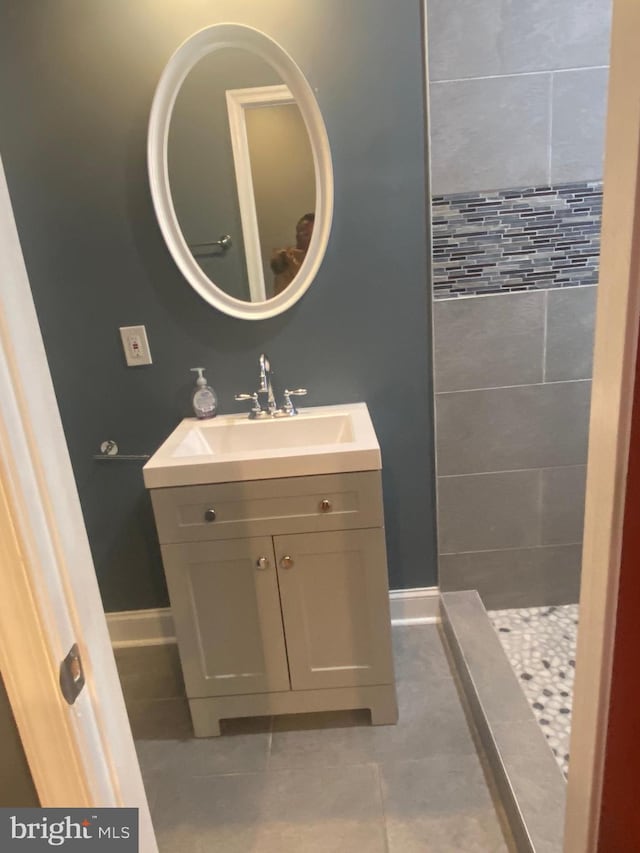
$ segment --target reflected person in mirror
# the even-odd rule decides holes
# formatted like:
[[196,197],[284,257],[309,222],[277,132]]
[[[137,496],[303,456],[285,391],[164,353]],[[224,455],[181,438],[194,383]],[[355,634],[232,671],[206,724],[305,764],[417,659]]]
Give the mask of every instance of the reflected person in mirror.
[[314,213],[306,213],[298,221],[296,227],[296,246],[272,251],[270,263],[271,269],[274,274],[273,291],[273,296],[278,296],[295,278],[306,255],[312,235],[315,217]]

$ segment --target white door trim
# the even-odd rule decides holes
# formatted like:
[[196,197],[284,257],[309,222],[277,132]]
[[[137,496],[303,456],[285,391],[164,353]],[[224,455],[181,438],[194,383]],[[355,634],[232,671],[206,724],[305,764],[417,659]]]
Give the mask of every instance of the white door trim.
[[[0,571],[3,579],[0,600],[0,662],[7,691],[42,806],[130,806],[140,808],[140,851],[158,853],[154,833],[116,669],[61,421],[18,237],[3,168],[0,160],[0,477]],[[87,684],[73,706],[66,705],[58,684],[58,666],[75,641],[79,645]]]
[[640,78],[640,53],[637,48],[640,31],[640,7],[635,0],[614,0],[605,164],[601,254],[595,337],[595,353],[591,410],[579,626],[564,848],[565,853],[593,853],[597,847],[614,640],[630,431],[640,310],[640,100],[635,82]]

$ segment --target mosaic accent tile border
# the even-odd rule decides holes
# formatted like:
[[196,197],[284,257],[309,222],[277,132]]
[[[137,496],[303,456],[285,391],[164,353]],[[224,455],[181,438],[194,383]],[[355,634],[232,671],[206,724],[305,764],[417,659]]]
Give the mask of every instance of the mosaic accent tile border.
[[578,623],[578,604],[570,605],[489,611],[488,614],[496,630],[513,669],[564,775],[568,775],[570,734]]
[[477,294],[500,293],[597,284],[600,246],[600,225],[602,205],[602,183],[596,181],[475,193],[454,194],[432,197],[433,231],[433,290],[435,299]]

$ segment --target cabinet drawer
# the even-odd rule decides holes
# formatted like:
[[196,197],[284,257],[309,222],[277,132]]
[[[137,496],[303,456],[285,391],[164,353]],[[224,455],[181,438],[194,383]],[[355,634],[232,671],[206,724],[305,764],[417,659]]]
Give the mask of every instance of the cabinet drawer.
[[160,543],[199,541],[304,532],[314,532],[383,526],[380,470],[363,472],[158,489],[150,490]]

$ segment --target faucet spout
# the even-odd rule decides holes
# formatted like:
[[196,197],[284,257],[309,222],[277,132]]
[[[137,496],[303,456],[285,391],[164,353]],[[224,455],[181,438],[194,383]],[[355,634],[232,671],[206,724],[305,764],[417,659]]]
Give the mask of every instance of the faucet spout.
[[276,411],[277,407],[272,385],[272,373],[268,356],[263,352],[259,357],[260,383],[258,393],[267,395],[267,400],[268,412],[273,415]]

